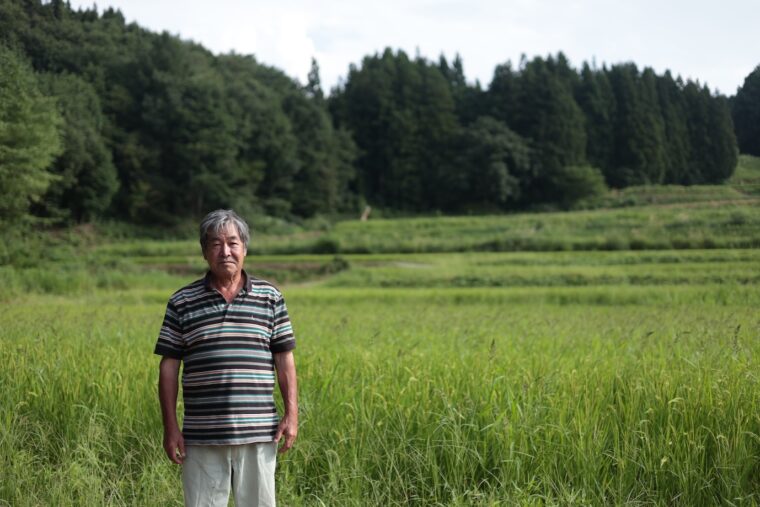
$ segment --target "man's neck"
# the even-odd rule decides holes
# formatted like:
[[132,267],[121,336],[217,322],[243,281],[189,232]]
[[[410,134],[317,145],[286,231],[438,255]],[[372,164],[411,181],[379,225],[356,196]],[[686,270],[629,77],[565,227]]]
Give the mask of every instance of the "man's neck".
[[245,281],[245,277],[240,271],[236,274],[228,278],[219,278],[212,275],[209,281],[211,287],[215,289],[230,303],[241,290]]

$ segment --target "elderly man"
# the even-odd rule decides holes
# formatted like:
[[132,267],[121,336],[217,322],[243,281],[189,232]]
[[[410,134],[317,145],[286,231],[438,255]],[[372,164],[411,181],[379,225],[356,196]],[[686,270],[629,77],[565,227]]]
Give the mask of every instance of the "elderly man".
[[[200,226],[201,248],[209,269],[205,277],[182,288],[170,298],[155,350],[160,357],[159,397],[164,425],[164,449],[171,461],[181,464],[185,506],[226,506],[231,488],[237,506],[275,506],[274,475],[278,441],[285,439],[278,452],[290,450],[297,435],[298,416],[296,371],[293,355],[295,340],[282,294],[271,284],[248,275],[243,268],[249,239],[249,227],[233,210],[218,210],[207,214]],[[179,368],[184,363],[182,382],[185,411],[182,432],[178,425],[176,411]],[[284,416],[278,421],[273,396],[275,372],[284,403]]]

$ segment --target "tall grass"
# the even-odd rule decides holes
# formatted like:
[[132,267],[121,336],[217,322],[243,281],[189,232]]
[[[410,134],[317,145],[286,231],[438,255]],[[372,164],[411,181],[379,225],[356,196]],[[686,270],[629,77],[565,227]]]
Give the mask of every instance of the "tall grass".
[[[369,291],[309,288],[288,290],[290,310],[297,326],[302,426],[296,447],[279,463],[278,486],[282,505],[491,505],[499,503],[572,504],[757,504],[760,474],[760,407],[758,323],[754,305],[716,305],[686,298],[671,306],[644,298],[587,305],[582,297],[564,302],[500,299],[503,290],[415,291]],[[12,505],[168,505],[181,503],[178,470],[162,456],[160,418],[156,399],[157,359],[150,355],[162,314],[162,303],[121,302],[112,294],[96,306],[83,299],[38,296],[7,306],[1,316],[0,373],[3,391],[0,448],[0,501]]]
[[[745,203],[723,207],[655,206],[630,209],[490,217],[426,218],[340,223],[328,231],[293,230],[282,236],[255,236],[246,265],[252,273],[283,283],[298,339],[301,428],[296,447],[279,461],[278,490],[281,505],[760,505],[760,360],[758,283],[760,219],[757,205]],[[7,242],[0,252],[0,390],[0,505],[181,505],[180,471],[163,456],[156,388],[158,359],[151,354],[168,296],[204,271],[196,240],[99,242],[99,236],[72,235]],[[547,251],[493,252],[480,250],[543,250]]]

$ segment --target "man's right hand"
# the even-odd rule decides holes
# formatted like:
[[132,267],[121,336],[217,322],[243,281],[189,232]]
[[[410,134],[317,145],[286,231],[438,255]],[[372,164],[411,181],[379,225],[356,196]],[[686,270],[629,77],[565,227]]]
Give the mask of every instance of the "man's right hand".
[[170,460],[177,464],[182,464],[185,457],[185,450],[184,439],[177,423],[176,410],[178,387],[178,377],[181,360],[169,357],[163,357],[160,364],[158,392],[161,408],[164,431],[163,447]]
[[170,431],[165,431],[163,445],[165,451],[169,459],[176,464],[182,464],[186,455],[185,450],[184,439],[181,433],[178,429]]

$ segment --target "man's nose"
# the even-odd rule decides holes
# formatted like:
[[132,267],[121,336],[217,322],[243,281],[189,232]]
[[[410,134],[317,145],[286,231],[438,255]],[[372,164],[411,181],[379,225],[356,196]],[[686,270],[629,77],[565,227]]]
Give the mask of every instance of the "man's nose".
[[226,243],[222,245],[222,253],[224,257],[227,257],[230,253],[231,250],[229,246]]

